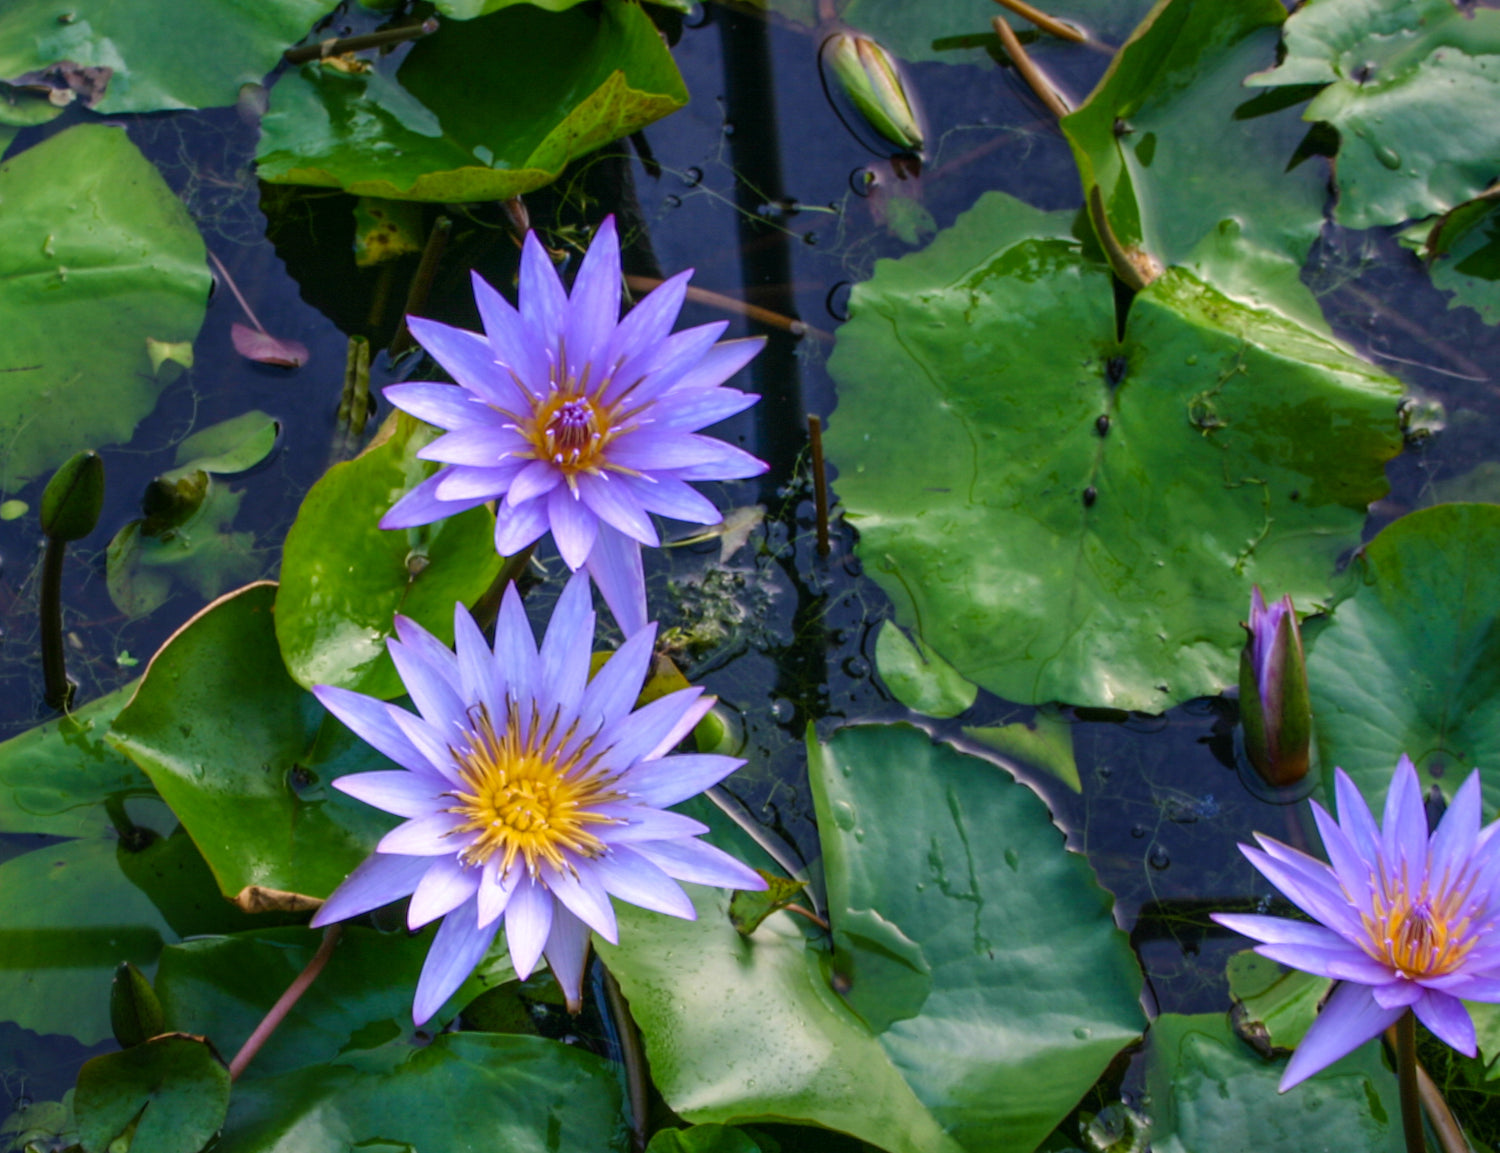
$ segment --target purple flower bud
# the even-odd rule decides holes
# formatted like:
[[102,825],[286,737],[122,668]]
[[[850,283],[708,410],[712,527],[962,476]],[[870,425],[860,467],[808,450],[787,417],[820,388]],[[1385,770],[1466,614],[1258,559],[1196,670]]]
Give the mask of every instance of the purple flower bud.
[[1311,737],[1311,712],[1303,649],[1296,615],[1289,594],[1268,608],[1257,585],[1252,591],[1250,622],[1244,626],[1249,634],[1240,665],[1240,705],[1246,755],[1260,776],[1273,787],[1286,787],[1295,784],[1308,774]]

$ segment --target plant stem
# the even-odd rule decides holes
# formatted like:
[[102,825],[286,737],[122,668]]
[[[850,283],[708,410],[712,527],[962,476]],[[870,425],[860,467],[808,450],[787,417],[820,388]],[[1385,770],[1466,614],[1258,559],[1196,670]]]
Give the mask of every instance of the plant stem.
[[1023,0],[995,0],[999,4],[1027,20],[1040,29],[1056,37],[1076,43],[1083,43],[1088,38],[1077,29],[1037,9]]
[[1416,1054],[1416,1024],[1414,1014],[1408,1009],[1394,1025],[1396,1059],[1403,1128],[1407,1153],[1426,1153],[1425,1139],[1418,1081],[1418,1064]]
[[[811,336],[823,343],[832,343],[835,336],[804,322],[724,294],[691,286],[686,289],[686,299],[739,314],[764,324],[784,330],[795,336]],[[623,279],[633,292],[648,292],[663,283],[660,279],[627,273]]]
[[268,333],[251,308],[224,264],[213,251],[209,249],[208,256],[246,315],[256,329],[263,334]]
[[62,622],[61,587],[66,541],[48,536],[43,563],[39,596],[39,610],[45,698],[47,705],[54,709],[66,709],[72,697],[72,686],[67,677]]
[[784,911],[797,914],[817,925],[826,933],[831,933],[831,926],[826,919],[801,905],[793,903],[784,906]]
[[607,967],[603,967],[603,979],[609,1010],[618,1028],[622,1062],[624,1066],[630,1111],[632,1149],[637,1153],[645,1150],[648,1107],[645,1059],[639,1031],[617,981]]
[[[1470,1153],[1470,1147],[1456,1119],[1437,1085],[1418,1059],[1415,1064],[1419,1097],[1423,1108],[1444,1153]],[[1397,1031],[1394,1025],[1386,1029],[1385,1038],[1393,1053],[1397,1045]]]
[[1030,58],[1013,29],[1002,17],[998,16],[992,18],[992,25],[1006,52],[1023,78],[1043,104],[1059,119],[1068,115],[1071,110],[1058,91]]
[[310,961],[268,1012],[228,1065],[231,1081],[237,1079],[326,965],[341,934],[342,924],[334,924],[327,928],[320,946]]
[[423,250],[418,267],[411,282],[401,320],[389,347],[389,355],[393,358],[399,357],[414,345],[407,326],[407,316],[423,313],[442,256],[446,248],[452,227],[451,218],[440,215],[435,222]]
[[519,552],[505,559],[495,579],[490,586],[472,606],[471,614],[482,632],[488,630],[497,617],[505,589],[517,580],[529,564],[536,547],[535,542]]
[[301,63],[371,48],[388,46],[423,37],[437,31],[440,25],[436,18],[432,17],[420,24],[385,30],[341,39],[331,38],[312,44],[298,46],[287,50],[283,58],[290,63]]
[[828,496],[825,464],[823,451],[821,417],[810,413],[807,418],[813,475],[816,520],[817,550],[820,557],[827,557],[830,553]]

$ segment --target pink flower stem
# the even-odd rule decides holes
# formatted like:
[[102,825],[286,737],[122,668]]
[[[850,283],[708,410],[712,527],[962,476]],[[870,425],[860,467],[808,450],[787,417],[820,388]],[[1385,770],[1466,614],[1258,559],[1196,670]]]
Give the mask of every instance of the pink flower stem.
[[232,1081],[237,1079],[326,965],[341,933],[342,924],[334,924],[326,930],[321,945],[307,965],[275,1003],[229,1063],[229,1071]]
[[257,330],[266,335],[267,331],[261,323],[238,288],[234,280],[223,263],[212,250],[208,250],[208,256],[246,315]]
[[1415,1018],[1409,1008],[1394,1025],[1396,1059],[1403,1128],[1408,1153],[1426,1153],[1425,1137],[1418,1082],[1418,1064],[1416,1054],[1416,1037]]

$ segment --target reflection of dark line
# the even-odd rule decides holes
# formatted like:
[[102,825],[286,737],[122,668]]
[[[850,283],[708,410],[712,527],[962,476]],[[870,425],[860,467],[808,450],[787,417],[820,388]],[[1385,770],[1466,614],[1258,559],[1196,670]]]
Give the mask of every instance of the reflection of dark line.
[[0,929],[0,971],[92,968],[113,967],[123,960],[140,964],[154,961],[163,946],[162,938],[156,930],[138,925],[74,928]]
[[[791,290],[790,236],[757,218],[765,202],[785,199],[781,165],[768,26],[763,19],[724,9],[715,9],[714,18],[719,27],[724,61],[725,107],[732,134],[729,139],[731,161],[736,175],[735,194],[743,283],[768,310],[796,319],[797,313]],[[763,399],[757,407],[757,451],[771,466],[762,481],[761,501],[774,506],[776,493],[792,476],[805,441],[799,371],[793,342],[775,332],[765,349],[751,364],[754,381]]]
[[[1212,921],[1209,916],[1213,913],[1248,913],[1305,919],[1291,903],[1280,897],[1267,901],[1248,898],[1191,898],[1151,901],[1142,905],[1130,933],[1131,948],[1139,949],[1143,943],[1168,939],[1183,945],[1209,939],[1239,937],[1237,933]],[[1247,948],[1253,943],[1246,939],[1245,944]]]
[[0,369],[0,372],[19,372],[40,370],[43,366],[39,364],[28,366],[20,366]]

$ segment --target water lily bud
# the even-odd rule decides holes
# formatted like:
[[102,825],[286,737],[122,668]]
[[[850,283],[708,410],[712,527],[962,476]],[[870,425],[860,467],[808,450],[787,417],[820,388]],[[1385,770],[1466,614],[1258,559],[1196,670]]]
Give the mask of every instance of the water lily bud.
[[110,1004],[111,1025],[116,1041],[125,1049],[141,1044],[165,1031],[164,1016],[162,1006],[149,981],[139,969],[129,962],[122,962],[116,970],[111,987]]
[[840,32],[834,34],[825,46],[828,62],[844,91],[870,124],[881,136],[901,149],[914,152],[922,150],[924,141],[918,116],[904,86],[897,64],[878,42],[857,33]]
[[93,450],[77,453],[61,466],[48,483],[42,496],[40,516],[42,529],[47,536],[58,541],[74,541],[86,536],[95,528],[101,514],[104,490],[104,469],[102,459]]
[[1245,627],[1250,637],[1240,659],[1240,708],[1246,754],[1254,768],[1267,783],[1275,787],[1287,787],[1300,781],[1308,773],[1311,738],[1311,710],[1304,655],[1297,618],[1289,595],[1268,608],[1258,587],[1252,589],[1251,620]]

